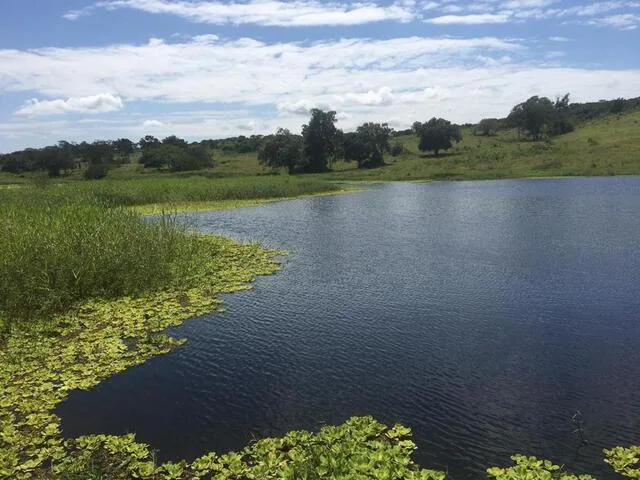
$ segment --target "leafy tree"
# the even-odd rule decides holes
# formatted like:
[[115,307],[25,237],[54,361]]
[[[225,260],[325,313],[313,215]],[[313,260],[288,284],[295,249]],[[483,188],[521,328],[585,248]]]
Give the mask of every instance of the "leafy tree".
[[172,135],[163,139],[162,142],[163,145],[172,145],[183,148],[187,146],[187,142],[185,140],[178,137],[174,135]]
[[96,180],[101,179],[106,177],[108,173],[108,165],[101,163],[90,163],[85,171],[83,175],[85,179],[90,180]]
[[189,145],[182,147],[170,144],[158,144],[153,146],[147,146],[143,150],[140,162],[146,168],[156,168],[160,169],[167,168],[172,171],[188,171],[197,170],[213,166],[213,162],[209,151],[204,147],[200,145]]
[[64,170],[68,173],[69,170],[73,169],[74,165],[73,157],[71,155],[70,151],[59,147],[60,146],[49,146],[40,150],[37,154],[39,168],[47,171],[49,177],[57,177],[61,175],[61,171]]
[[327,171],[329,165],[339,148],[339,130],[335,127],[336,119],[336,111],[325,112],[319,109],[312,109],[310,122],[302,127],[303,149],[305,164],[303,167],[306,172],[320,172]]
[[560,135],[572,131],[574,127],[570,119],[569,93],[560,98],[557,98],[555,103],[545,97],[534,96],[530,98],[525,102],[514,107],[507,119],[508,124],[528,133],[534,141],[540,140],[545,134],[551,136]]
[[188,171],[199,170],[205,168],[213,167],[213,161],[210,152],[205,147],[195,144],[197,145],[189,145],[180,149],[181,155],[172,155],[168,160],[168,166],[171,171]]
[[533,96],[525,102],[515,106],[507,118],[507,122],[521,131],[526,131],[535,140],[541,139],[543,134],[547,131],[555,116],[555,110],[554,105],[548,98],[544,97]]
[[115,153],[120,163],[124,164],[129,162],[130,155],[134,152],[135,148],[135,144],[130,140],[125,138],[121,138],[114,141],[113,146]]
[[495,135],[499,127],[499,120],[495,118],[487,118],[481,120],[475,128],[473,134],[481,136],[486,136]]
[[394,157],[398,156],[402,154],[404,150],[404,146],[399,141],[394,143],[391,147],[390,154]]
[[618,98],[614,100],[611,103],[610,112],[616,114],[616,113],[620,113],[625,109],[626,103],[626,102],[624,98]]
[[412,124],[411,129],[411,131],[418,136],[422,129],[422,122],[416,121]]
[[291,175],[300,166],[302,159],[302,137],[292,134],[289,130],[279,128],[275,135],[273,135],[265,138],[258,153],[258,159],[260,163],[274,169],[286,168]]
[[460,142],[461,138],[460,128],[456,125],[444,119],[435,117],[421,125],[421,129],[417,134],[420,138],[418,147],[422,151],[434,151],[436,157],[441,150],[447,150],[452,147],[452,141]]
[[358,168],[374,168],[384,165],[384,152],[389,150],[389,139],[391,134],[391,130],[387,124],[379,124],[370,122],[359,126],[356,132],[344,134],[343,145],[343,153],[345,160],[355,160],[358,164]]
[[114,153],[112,142],[104,141],[95,141],[86,147],[86,157],[85,157],[89,164],[101,164],[108,165],[113,163]]
[[160,144],[160,141],[155,137],[151,135],[146,135],[146,136],[140,139],[138,143],[139,147],[143,150],[150,147],[156,146]]

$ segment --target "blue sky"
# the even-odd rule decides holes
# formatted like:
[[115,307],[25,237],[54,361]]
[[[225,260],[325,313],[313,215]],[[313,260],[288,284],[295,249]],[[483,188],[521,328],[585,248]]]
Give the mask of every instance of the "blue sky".
[[505,116],[513,105],[535,94],[552,97],[570,92],[575,102],[640,95],[640,0],[621,0],[590,2],[571,0],[364,0],[357,2],[298,0],[3,0],[0,22],[0,151],[47,145],[62,139],[76,141],[126,137],[136,140],[147,133],[161,137],[173,134],[192,139],[271,133],[281,126],[298,132],[313,107],[336,109],[341,127],[348,131],[364,121],[387,122],[397,129],[438,115],[457,122],[477,121],[484,117]]

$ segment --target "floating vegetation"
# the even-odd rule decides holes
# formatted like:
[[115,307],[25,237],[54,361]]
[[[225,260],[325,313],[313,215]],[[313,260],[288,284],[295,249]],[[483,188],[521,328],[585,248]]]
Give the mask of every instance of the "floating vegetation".
[[80,302],[64,313],[54,315],[45,321],[17,322],[3,340],[0,358],[0,478],[31,478],[38,472],[46,478],[54,477],[61,472],[58,468],[80,444],[63,440],[60,430],[60,420],[53,412],[57,404],[63,401],[71,389],[87,390],[112,375],[157,356],[167,353],[184,342],[162,333],[167,327],[179,325],[186,319],[221,309],[221,301],[217,295],[248,289],[257,275],[269,275],[280,268],[274,258],[283,252],[265,250],[256,244],[238,245],[229,240],[217,237],[198,236],[201,262],[184,287],[115,299],[95,299]]

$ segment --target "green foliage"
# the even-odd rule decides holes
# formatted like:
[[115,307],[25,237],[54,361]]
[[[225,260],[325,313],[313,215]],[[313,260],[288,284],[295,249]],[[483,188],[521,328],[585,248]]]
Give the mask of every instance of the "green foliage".
[[529,457],[521,455],[515,455],[511,457],[515,464],[514,466],[502,468],[498,467],[492,467],[487,470],[488,475],[498,480],[595,480],[589,475],[574,475],[562,471],[561,467],[547,460],[540,460],[535,457]]
[[168,169],[173,172],[188,171],[198,170],[211,167],[213,166],[213,161],[209,152],[205,147],[198,145],[189,145],[183,140],[173,137],[169,137],[161,143],[152,143],[142,148],[142,155],[139,162],[146,168]]
[[[192,255],[186,270],[180,261],[167,267],[177,276],[157,290],[113,299],[84,299],[73,304],[65,312],[27,323],[17,322],[4,336],[0,352],[0,477],[15,480],[37,478],[161,478],[175,476],[179,468],[169,465],[156,470],[146,446],[135,444],[133,436],[119,437],[97,436],[65,441],[61,436],[60,420],[53,412],[57,404],[64,400],[70,390],[93,388],[101,380],[156,356],[167,353],[184,342],[162,333],[167,327],[179,325],[183,320],[220,309],[221,302],[216,295],[247,289],[256,276],[274,273],[279,268],[273,257],[281,252],[266,251],[256,245],[237,245],[227,239],[197,235],[184,235],[184,241],[190,243]],[[156,260],[141,253],[142,257],[133,268],[144,267],[143,262]]]
[[83,177],[87,180],[96,180],[105,178],[107,175],[109,170],[107,165],[102,163],[91,163],[83,173]]
[[437,157],[440,150],[449,150],[452,146],[452,141],[460,142],[462,137],[459,127],[444,119],[440,118],[433,118],[427,122],[420,125],[418,135],[420,139],[418,147],[420,151],[433,151]]
[[618,474],[631,479],[640,479],[640,446],[633,446],[628,448],[622,447],[618,447],[608,450],[604,450],[605,456],[605,462],[609,464]]
[[496,118],[487,118],[482,120],[481,120],[474,130],[474,135],[490,136],[496,134],[500,127],[500,121]]
[[302,138],[298,135],[293,135],[289,130],[283,129],[278,129],[277,134],[266,137],[263,141],[258,153],[258,161],[274,170],[278,170],[284,167],[290,175],[295,172],[296,168],[300,167],[302,158]]
[[525,102],[518,105],[513,108],[507,119],[508,124],[522,131],[526,131],[534,140],[540,140],[544,135],[553,136],[565,134],[573,131],[574,127],[569,117],[570,113],[569,94],[567,94],[561,98],[556,99],[555,104],[546,97],[533,96]]
[[337,121],[336,116],[336,112],[332,111],[327,112],[317,109],[312,109],[310,122],[302,127],[304,162],[303,168],[305,172],[314,173],[327,171],[330,164],[339,148],[339,132],[335,125]]
[[368,122],[362,125],[357,128],[356,132],[344,134],[343,139],[343,155],[346,160],[354,160],[358,163],[358,168],[375,168],[384,165],[384,153],[390,149],[389,144],[389,139],[391,135],[391,130],[387,124],[380,124]]

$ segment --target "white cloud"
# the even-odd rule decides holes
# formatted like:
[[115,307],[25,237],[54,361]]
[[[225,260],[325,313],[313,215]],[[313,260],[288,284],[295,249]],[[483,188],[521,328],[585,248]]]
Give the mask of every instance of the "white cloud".
[[572,40],[568,38],[560,36],[552,36],[547,39],[554,42],[569,42]]
[[90,14],[90,9],[82,9],[78,10],[70,10],[65,13],[62,17],[68,20],[74,21],[84,16],[86,16]]
[[96,95],[81,97],[71,97],[67,99],[45,100],[39,100],[35,98],[28,101],[16,112],[17,115],[32,116],[57,115],[71,113],[86,113],[93,114],[111,112],[119,110],[124,107],[124,103],[121,97],[106,93]]
[[350,92],[337,97],[337,101],[342,104],[348,103],[372,106],[385,105],[390,105],[393,101],[394,96],[391,88],[384,86],[376,91],[372,90],[362,93],[354,93]]
[[162,127],[166,125],[162,122],[157,120],[152,119],[150,120],[146,120],[142,122],[142,127],[145,128],[149,128]]
[[425,22],[435,24],[442,25],[461,24],[465,25],[488,24],[505,23],[509,21],[509,15],[502,13],[496,14],[482,14],[460,15],[447,15],[426,19]]
[[370,2],[347,3],[323,2],[316,0],[295,0],[291,1],[267,0],[231,1],[230,2],[198,0],[194,1],[176,0],[108,0],[95,3],[95,7],[111,10],[126,8],[157,14],[170,14],[179,16],[193,22],[213,24],[249,24],[292,27],[330,25],[357,25],[388,20],[404,22],[411,21],[416,15],[414,8],[416,2],[398,1],[390,5],[381,5]]
[[589,20],[588,23],[592,25],[603,27],[613,27],[622,30],[636,30],[640,25],[640,15],[630,14],[621,14],[617,15],[613,15]]
[[[460,39],[414,37],[377,40],[364,38],[308,43],[265,43],[251,39],[223,40],[210,36],[172,43],[157,40],[140,45],[115,45],[96,48],[48,48],[33,50],[0,50],[0,90],[9,95],[14,92],[35,92],[47,98],[70,98],[66,100],[33,102],[24,108],[61,110],[60,103],[68,110],[74,99],[95,96],[96,91],[118,92],[131,108],[105,117],[91,117],[82,123],[69,118],[59,121],[15,117],[0,124],[0,137],[14,138],[9,149],[54,142],[62,138],[75,141],[126,136],[135,139],[151,131],[158,136],[174,134],[195,139],[237,135],[243,129],[256,133],[270,133],[280,126],[298,133],[312,107],[329,108],[340,112],[340,127],[348,130],[365,121],[389,122],[400,128],[436,115],[458,122],[471,122],[486,117],[504,116],[516,104],[533,95],[557,96],[570,91],[575,101],[591,101],[614,96],[635,97],[640,89],[640,69],[616,70],[549,67],[546,52],[530,51],[514,40],[509,41],[493,37]],[[154,112],[155,103],[163,103],[162,116]]]

